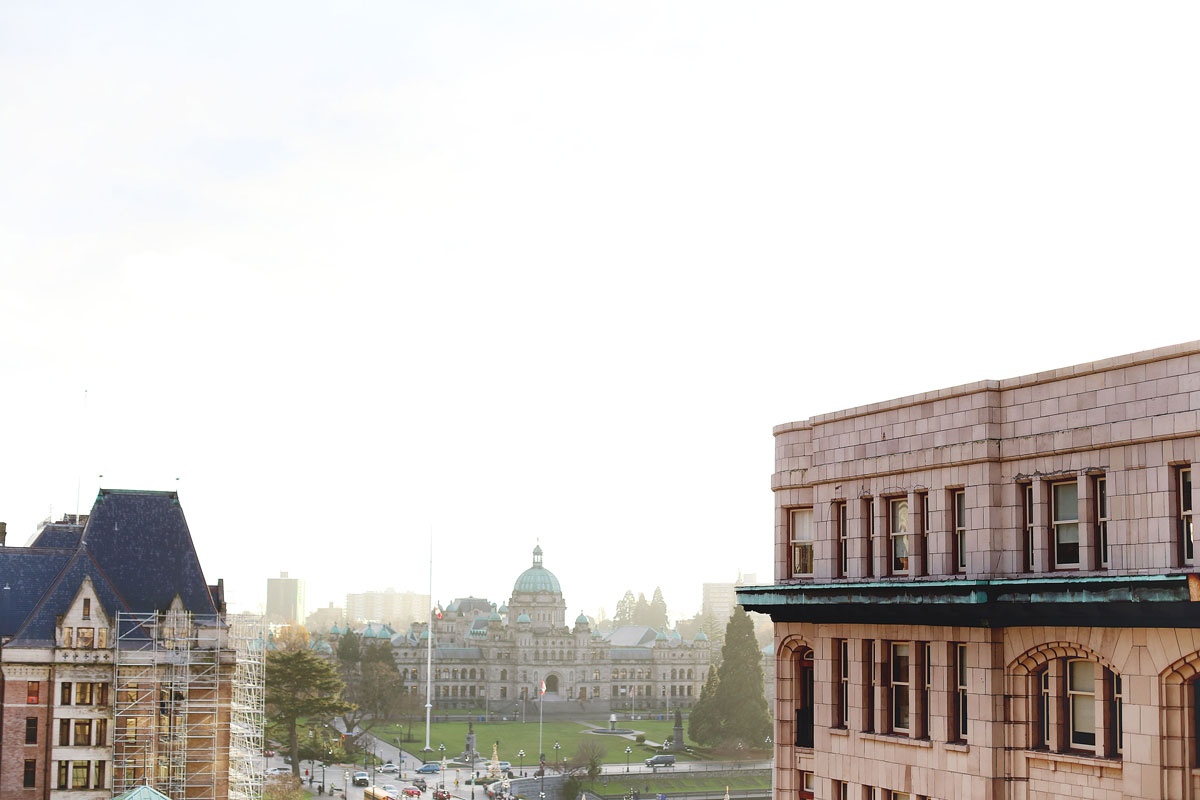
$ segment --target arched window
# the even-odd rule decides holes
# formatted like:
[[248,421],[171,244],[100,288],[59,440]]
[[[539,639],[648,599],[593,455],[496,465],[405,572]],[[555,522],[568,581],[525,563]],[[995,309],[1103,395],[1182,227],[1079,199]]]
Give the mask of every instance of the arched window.
[[692,680],[694,679],[693,670],[688,668],[687,673],[687,679]]
[[670,674],[670,678],[673,680],[677,678],[677,671],[676,669],[672,669]]
[[1080,752],[1108,758],[1119,757],[1123,748],[1123,694],[1120,675],[1098,660],[1097,656],[1081,647],[1058,642],[1056,647],[1024,656],[1016,662],[1027,670],[1024,676],[1017,674],[1015,679],[1022,682],[1026,701],[1023,705],[1017,745],[1056,752]]

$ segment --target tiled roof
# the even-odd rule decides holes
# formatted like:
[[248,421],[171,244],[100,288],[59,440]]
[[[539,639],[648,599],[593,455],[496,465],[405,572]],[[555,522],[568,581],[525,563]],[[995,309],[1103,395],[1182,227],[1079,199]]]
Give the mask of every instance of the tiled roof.
[[179,595],[185,607],[193,613],[212,614],[216,613],[176,492],[126,491],[101,489],[93,508],[83,538],[85,545],[134,611],[150,611],[168,608],[175,595]]
[[71,557],[71,550],[32,548],[0,547],[0,636],[10,636],[14,635]]
[[78,544],[83,527],[79,525],[54,523],[46,525],[28,545],[29,547],[48,548],[63,548],[74,549]]
[[90,577],[100,605],[111,620],[115,621],[116,612],[129,610],[108,579],[85,548],[80,548],[46,591],[38,604],[9,644],[15,647],[53,647],[55,642],[56,617],[65,612],[77,594],[85,576]]

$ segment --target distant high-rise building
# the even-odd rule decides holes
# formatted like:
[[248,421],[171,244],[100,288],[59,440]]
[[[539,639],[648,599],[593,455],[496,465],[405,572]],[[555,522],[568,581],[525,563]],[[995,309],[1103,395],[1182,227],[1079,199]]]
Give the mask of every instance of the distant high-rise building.
[[298,623],[305,619],[305,597],[304,582],[299,579],[288,578],[288,572],[281,572],[279,578],[269,578],[267,582],[267,598],[266,615],[269,621]]
[[307,629],[311,632],[326,632],[335,624],[342,625],[346,624],[346,610],[341,607],[336,607],[331,603],[326,607],[318,609],[307,616],[305,624]]
[[378,591],[348,594],[346,598],[346,617],[351,623],[375,622],[388,624],[397,629],[404,628],[415,622],[427,622],[429,618],[430,604],[430,595],[410,592],[398,592],[390,588],[384,591]]
[[734,607],[736,604],[735,583],[703,583],[702,588],[702,615],[718,625],[723,629],[726,622],[732,616]]

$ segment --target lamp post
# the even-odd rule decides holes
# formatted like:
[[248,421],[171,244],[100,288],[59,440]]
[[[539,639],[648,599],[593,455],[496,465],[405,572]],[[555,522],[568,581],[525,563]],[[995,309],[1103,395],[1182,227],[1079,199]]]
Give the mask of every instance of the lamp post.
[[524,777],[523,764],[523,760],[526,754],[524,750],[520,749],[517,755],[520,761],[520,767],[522,776]]
[[629,759],[632,752],[631,746],[626,746],[625,750],[627,765],[627,773],[630,772]]
[[559,751],[561,747],[560,743],[556,740],[553,746],[555,753],[555,761],[557,767],[559,764]]
[[348,797],[349,791],[349,776],[350,774],[348,770],[344,770],[344,778],[343,793],[343,797]]

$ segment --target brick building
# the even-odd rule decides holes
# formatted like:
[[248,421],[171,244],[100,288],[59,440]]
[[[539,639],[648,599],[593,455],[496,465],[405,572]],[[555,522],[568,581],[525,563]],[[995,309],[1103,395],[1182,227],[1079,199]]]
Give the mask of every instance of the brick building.
[[775,584],[740,588],[743,606],[772,616],[776,634],[776,788],[780,798],[916,799],[1189,798],[1200,796],[1197,678],[1200,673],[1200,609],[1192,515],[1199,498],[1192,478],[1200,437],[1200,341],[1007,380],[985,381],[827,414],[775,427]]
[[88,517],[44,525],[26,547],[0,546],[0,695],[4,707],[0,732],[0,798],[36,800],[98,800],[141,785],[155,786],[171,797],[210,800],[256,796],[262,785],[254,762],[262,743],[262,627],[251,626],[249,636],[239,620],[226,617],[222,583],[206,584],[176,493],[101,490]]

